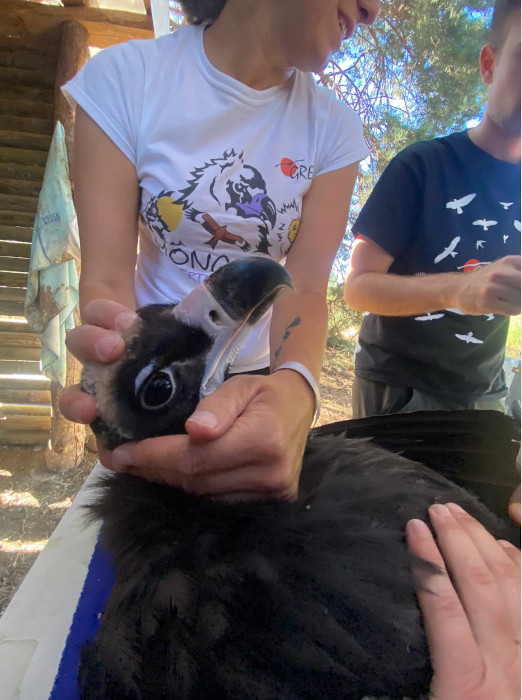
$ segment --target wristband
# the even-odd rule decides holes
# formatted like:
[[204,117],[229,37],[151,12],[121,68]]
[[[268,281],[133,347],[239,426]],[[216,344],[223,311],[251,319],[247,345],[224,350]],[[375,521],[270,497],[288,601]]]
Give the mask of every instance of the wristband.
[[307,381],[315,396],[315,416],[313,425],[315,425],[320,415],[321,409],[321,401],[319,388],[315,379],[309,370],[301,363],[290,361],[279,366],[273,371],[275,372],[282,369],[290,369],[295,371],[300,374]]

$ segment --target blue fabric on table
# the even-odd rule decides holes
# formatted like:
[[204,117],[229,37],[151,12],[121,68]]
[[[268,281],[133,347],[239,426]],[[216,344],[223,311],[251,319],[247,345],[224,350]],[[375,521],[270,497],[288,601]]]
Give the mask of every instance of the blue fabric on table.
[[101,615],[105,609],[108,599],[114,585],[116,575],[110,555],[102,546],[99,538],[91,559],[85,581],[71,625],[54,684],[49,700],[79,700],[78,683],[78,672],[81,649],[85,643],[94,639],[99,627]]

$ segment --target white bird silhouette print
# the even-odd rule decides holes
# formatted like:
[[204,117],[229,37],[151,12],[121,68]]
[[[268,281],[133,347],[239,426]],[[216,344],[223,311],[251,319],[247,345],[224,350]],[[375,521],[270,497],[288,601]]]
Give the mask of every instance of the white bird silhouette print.
[[517,231],[521,232],[521,222],[517,220],[514,220],[514,226]]
[[446,208],[451,209],[455,209],[459,215],[463,213],[463,207],[467,206],[476,196],[476,192],[465,196],[459,199],[455,199],[451,201],[446,203]]
[[489,261],[478,261],[474,263],[472,263],[468,261],[465,265],[457,267],[458,271],[464,269],[469,270],[472,268],[479,268],[489,264],[491,262]]
[[509,209],[509,207],[514,203],[512,202],[499,202],[499,203],[505,210]]
[[483,341],[477,338],[475,338],[472,331],[465,335],[458,334],[455,334],[456,337],[461,340],[467,343],[483,344]]
[[414,317],[414,320],[419,321],[427,321],[436,320],[442,318],[446,314],[442,313],[434,314],[427,312],[426,315]]
[[490,313],[486,314],[485,314],[487,322],[488,321],[490,321],[494,319],[495,318],[494,314]]
[[477,240],[476,245],[477,251],[479,248],[482,249],[486,241],[482,240]]
[[489,227],[497,224],[498,222],[494,220],[492,220],[480,219],[473,222],[473,225],[480,226],[482,226],[484,231],[487,231]]
[[447,257],[450,256],[454,258],[459,253],[455,251],[456,246],[457,246],[461,239],[460,237],[456,237],[451,241],[450,245],[445,248],[442,253],[435,257],[434,261],[435,265]]
[[503,237],[504,244],[506,243],[509,238],[509,235],[504,234]]

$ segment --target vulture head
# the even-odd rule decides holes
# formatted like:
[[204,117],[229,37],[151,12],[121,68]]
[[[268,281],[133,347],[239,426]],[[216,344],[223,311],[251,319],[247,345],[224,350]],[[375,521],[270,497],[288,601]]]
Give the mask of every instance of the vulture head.
[[283,267],[271,259],[251,256],[229,263],[211,275],[178,304],[152,305],[138,309],[138,321],[123,333],[127,351],[120,361],[109,365],[90,363],[84,367],[81,387],[96,398],[99,416],[92,426],[95,434],[111,450],[123,442],[161,435],[183,433],[185,422],[195,408],[200,399],[214,391],[223,381],[247,334],[285,287],[292,287],[291,277]]

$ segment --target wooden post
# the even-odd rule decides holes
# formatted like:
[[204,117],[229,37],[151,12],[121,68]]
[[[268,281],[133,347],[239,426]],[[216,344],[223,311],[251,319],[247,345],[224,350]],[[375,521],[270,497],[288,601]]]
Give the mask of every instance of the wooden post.
[[[61,86],[71,79],[89,58],[88,31],[76,20],[66,20],[62,25],[61,51],[58,60],[55,87],[55,122],[59,120],[64,126],[69,164],[72,163],[73,155],[74,121],[74,112],[60,90]],[[63,389],[57,382],[51,382],[51,403],[52,407],[51,434],[49,449],[45,453],[46,466],[52,471],[63,471],[77,466],[83,460],[85,439],[85,426],[70,422],[64,418],[59,409],[59,403]],[[66,388],[80,382],[81,364],[66,350]],[[75,314],[76,326],[80,322],[78,310]],[[81,266],[77,262],[78,274]]]
[[87,29],[79,22],[75,20],[66,20],[62,24],[61,49],[57,65],[55,85],[54,110],[54,122],[59,121],[64,125],[68,158],[70,165],[73,161],[74,117],[74,111],[61,91],[61,87],[73,77],[89,58],[89,38]]

